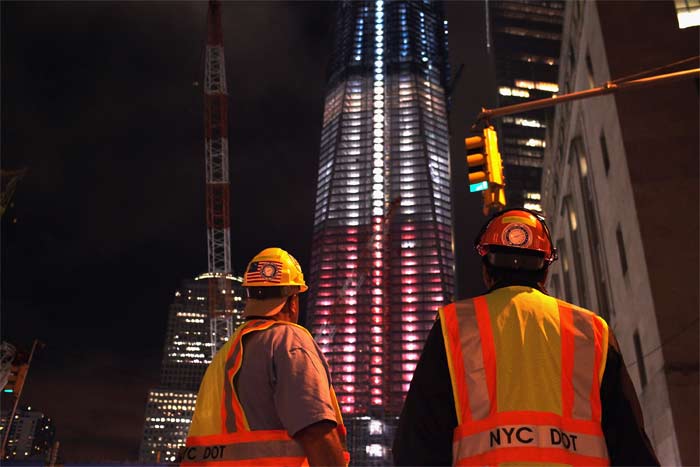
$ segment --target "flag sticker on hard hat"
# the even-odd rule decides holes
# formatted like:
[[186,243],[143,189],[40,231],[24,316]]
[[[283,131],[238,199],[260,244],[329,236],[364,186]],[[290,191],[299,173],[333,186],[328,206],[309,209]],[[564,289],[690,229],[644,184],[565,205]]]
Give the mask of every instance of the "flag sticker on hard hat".
[[532,242],[532,233],[529,227],[523,224],[517,223],[512,223],[505,228],[502,234],[502,242],[504,245],[522,248],[526,248],[530,246]]
[[262,261],[260,262],[255,262],[251,263],[246,274],[245,278],[247,282],[266,282],[281,283],[283,263],[276,261]]

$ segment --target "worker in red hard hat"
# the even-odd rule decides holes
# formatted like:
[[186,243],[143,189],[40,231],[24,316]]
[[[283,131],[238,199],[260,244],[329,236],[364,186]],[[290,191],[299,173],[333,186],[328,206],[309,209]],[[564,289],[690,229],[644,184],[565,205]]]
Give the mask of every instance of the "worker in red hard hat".
[[243,315],[247,319],[215,356],[207,370],[200,387],[193,418],[181,461],[182,466],[206,465],[237,466],[347,466],[350,458],[344,444],[346,435],[339,406],[331,382],[327,362],[309,332],[297,324],[299,313],[298,294],[308,290],[301,268],[294,257],[281,248],[267,248],[254,257],[247,266],[243,283],[248,297]]
[[544,285],[549,265],[558,258],[545,220],[537,213],[522,209],[512,209],[500,212],[487,221],[474,241],[475,249],[482,259],[483,280],[489,291],[484,295],[450,304],[440,309],[415,371],[395,435],[393,454],[396,465],[596,465],[659,465],[644,428],[640,406],[614,336],[605,321],[593,312],[547,295]]

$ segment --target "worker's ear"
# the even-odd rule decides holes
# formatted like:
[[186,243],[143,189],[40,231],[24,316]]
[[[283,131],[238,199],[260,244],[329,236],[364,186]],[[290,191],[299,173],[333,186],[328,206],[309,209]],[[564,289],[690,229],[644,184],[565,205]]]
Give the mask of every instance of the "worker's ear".
[[482,261],[482,279],[487,289],[490,289],[492,286],[494,281],[493,280],[489,274],[486,266]]
[[286,305],[289,314],[293,321],[293,322],[298,323],[299,315],[299,303],[298,296],[299,295],[295,294],[289,297],[288,297]]
[[545,290],[545,285],[547,281],[548,273],[548,268],[547,266],[544,270],[541,281],[539,283],[540,287],[544,290]]
[[286,300],[284,306],[281,311],[285,311],[291,313],[292,313],[297,306],[295,303],[294,299],[295,295],[291,295],[286,298]]

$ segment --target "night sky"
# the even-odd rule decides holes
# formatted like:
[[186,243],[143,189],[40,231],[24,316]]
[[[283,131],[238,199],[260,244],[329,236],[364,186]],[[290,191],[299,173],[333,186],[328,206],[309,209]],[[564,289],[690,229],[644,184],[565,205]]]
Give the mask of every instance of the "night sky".
[[[160,2],[5,2],[0,2],[2,34],[2,169],[30,169],[16,190],[13,206],[2,218],[1,295],[2,339],[28,350],[34,337],[47,343],[31,367],[22,401],[54,419],[64,461],[137,460],[148,389],[157,385],[169,303],[181,280],[198,275],[207,269],[205,217],[202,77],[206,31],[206,3]],[[238,273],[255,253],[268,246],[281,246],[296,256],[306,271],[310,260],[314,198],[326,68],[331,52],[335,3],[236,2],[223,4],[223,19],[229,100],[232,261]],[[464,72],[454,92],[451,118],[453,199],[459,298],[483,292],[478,261],[470,246],[482,220],[480,195],[467,195],[463,141],[481,105],[490,105],[483,2],[448,3],[452,73],[464,62]]]

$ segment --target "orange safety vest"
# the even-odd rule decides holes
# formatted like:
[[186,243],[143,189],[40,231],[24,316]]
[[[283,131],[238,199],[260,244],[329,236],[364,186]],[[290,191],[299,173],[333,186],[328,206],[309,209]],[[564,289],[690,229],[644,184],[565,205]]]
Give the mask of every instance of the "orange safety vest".
[[526,462],[541,465],[553,464],[605,466],[609,465],[608,453],[601,427],[600,383],[605,369],[608,341],[608,327],[604,320],[587,310],[546,295],[532,288],[515,286],[498,289],[486,295],[450,304],[439,311],[452,385],[458,423],[453,439],[453,465],[496,465]]
[[[235,377],[242,365],[244,349],[242,339],[247,334],[264,330],[276,325],[289,325],[298,327],[308,333],[305,328],[289,322],[269,320],[251,320],[241,325],[230,340],[217,353],[206,372],[199,390],[194,415],[181,462],[181,466],[210,466],[214,465],[239,466],[308,466],[308,460],[300,443],[290,437],[286,430],[251,430],[234,386]],[[337,417],[337,428],[341,441],[345,445],[346,433],[338,403],[332,385],[330,391]],[[350,455],[345,451],[346,466]]]

